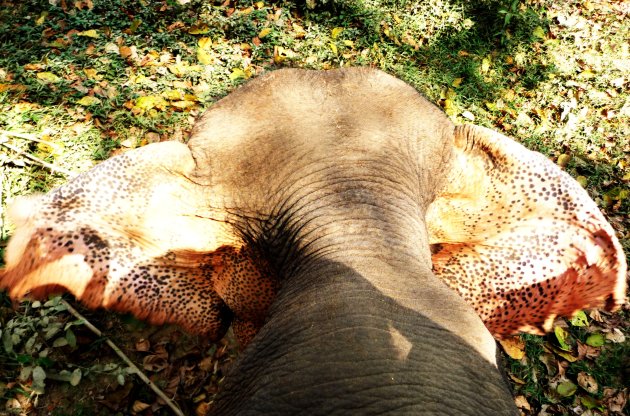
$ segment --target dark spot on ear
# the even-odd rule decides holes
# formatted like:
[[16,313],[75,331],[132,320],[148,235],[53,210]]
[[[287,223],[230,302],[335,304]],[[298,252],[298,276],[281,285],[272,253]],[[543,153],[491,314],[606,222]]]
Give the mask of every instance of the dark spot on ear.
[[436,244],[431,244],[430,246],[430,250],[432,255],[437,254],[442,250],[442,244],[438,244],[440,243]]

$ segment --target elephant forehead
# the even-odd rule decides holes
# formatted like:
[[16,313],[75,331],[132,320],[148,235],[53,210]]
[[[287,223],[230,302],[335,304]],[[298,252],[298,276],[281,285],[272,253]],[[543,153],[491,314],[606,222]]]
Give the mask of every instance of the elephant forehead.
[[268,189],[281,180],[306,175],[320,179],[334,168],[350,170],[368,165],[372,175],[382,174],[378,166],[389,164],[405,168],[405,175],[397,174],[396,179],[405,179],[424,175],[423,180],[437,181],[444,173],[443,165],[449,159],[454,126],[445,115],[407,84],[381,72],[364,68],[323,72],[288,70],[275,71],[252,81],[215,104],[203,115],[193,130],[189,144],[197,165],[200,181],[209,178],[242,189],[264,186]]

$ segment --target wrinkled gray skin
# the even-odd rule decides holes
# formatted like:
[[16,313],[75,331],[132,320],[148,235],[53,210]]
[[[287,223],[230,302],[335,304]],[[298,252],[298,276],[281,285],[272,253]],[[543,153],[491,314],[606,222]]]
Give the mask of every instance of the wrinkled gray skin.
[[261,250],[281,279],[281,287],[263,328],[241,355],[222,384],[212,415],[265,414],[361,415],[384,414],[517,415],[510,393],[495,364],[495,342],[471,308],[433,275],[424,212],[443,183],[450,163],[454,126],[446,116],[402,81],[370,69],[346,69],[326,72],[279,70],[249,83],[212,107],[197,124],[189,144],[198,170],[194,181],[227,194],[223,202],[241,234]]

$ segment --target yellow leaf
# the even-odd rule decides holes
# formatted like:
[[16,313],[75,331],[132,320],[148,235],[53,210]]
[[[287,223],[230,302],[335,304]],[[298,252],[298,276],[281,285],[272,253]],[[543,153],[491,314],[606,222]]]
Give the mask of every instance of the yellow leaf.
[[295,52],[290,49],[287,49],[280,46],[274,46],[274,52],[273,57],[275,63],[278,64],[282,62],[287,58],[293,58],[296,56]]
[[329,42],[329,45],[333,53],[336,55],[338,54],[338,50],[336,45],[335,44],[331,42],[330,44]]
[[443,104],[444,106],[444,110],[448,116],[455,116],[458,112],[457,108],[453,101],[450,99],[446,99]]
[[96,80],[100,80],[104,77],[103,76],[98,74],[97,70],[92,68],[84,68],[83,71],[87,77],[89,79]]
[[571,156],[567,154],[561,154],[558,158],[556,163],[557,163],[558,166],[565,168],[567,165],[571,159]]
[[490,67],[490,59],[486,58],[483,58],[482,60],[481,69],[481,73],[487,73]]
[[487,109],[491,111],[495,111],[498,110],[498,109],[495,103],[486,101],[484,103]]
[[61,81],[62,79],[56,75],[50,72],[41,72],[37,74],[37,78],[45,82],[46,83],[56,83]]
[[545,39],[546,35],[546,33],[542,27],[538,26],[533,30],[533,36],[538,38],[541,39]]
[[[404,34],[402,38],[402,42],[405,44],[406,44],[415,48],[417,48],[420,46],[413,37],[408,34]],[[421,41],[422,43],[422,38]]]
[[165,109],[168,104],[161,96],[154,95],[150,96],[143,96],[138,98],[133,108],[138,112],[143,113],[147,111],[155,108],[160,109]]
[[209,33],[210,30],[207,24],[203,23],[199,23],[191,26],[188,31],[189,34],[204,34]]
[[505,100],[509,101],[513,101],[515,99],[516,95],[515,91],[512,89],[507,89],[502,92],[502,96]]
[[554,333],[561,349],[565,351],[570,351],[571,347],[568,342],[569,336],[570,338],[569,332],[565,329],[558,325],[557,324],[554,328]]
[[345,46],[352,47],[354,47],[354,42],[351,40],[344,40],[343,42]]
[[17,103],[13,106],[13,110],[19,114],[38,109],[40,108],[40,106],[36,104],[25,102],[21,103]]
[[561,349],[554,346],[552,346],[552,349],[554,353],[561,357],[570,362],[574,362],[578,360],[578,357],[574,356],[569,352],[568,351],[564,351]]
[[135,148],[136,146],[136,140],[131,138],[128,138],[120,143],[120,145],[126,148]]
[[132,406],[132,410],[134,414],[142,413],[145,410],[152,406],[151,405],[140,401],[139,400],[135,400]]
[[510,379],[516,383],[517,384],[523,385],[527,383],[524,380],[520,379],[512,374],[510,373],[509,375]]
[[177,76],[182,76],[187,73],[188,67],[181,62],[179,62],[174,64],[167,67],[170,72]]
[[167,90],[162,93],[162,95],[165,99],[170,100],[180,100],[184,97],[183,96],[182,92],[178,90]]
[[582,187],[586,188],[588,184],[588,179],[584,176],[578,176],[576,179],[576,180]]
[[202,49],[209,50],[212,48],[212,41],[210,37],[203,37],[198,40],[198,47]]
[[306,36],[306,32],[303,27],[296,23],[294,23],[293,22],[292,27],[295,33],[295,35],[294,37],[298,39],[304,38]]
[[272,29],[267,27],[261,30],[258,35],[259,38],[262,39],[267,36],[272,32]]
[[96,30],[93,29],[77,33],[77,36],[87,37],[94,38],[99,38],[99,36]]
[[175,101],[171,103],[172,106],[176,108],[183,109],[187,109],[195,106],[197,104],[193,101],[185,100],[181,100],[179,101]]
[[212,64],[214,62],[214,58],[213,57],[208,50],[200,47],[197,50],[197,59],[201,64],[206,65]]
[[505,339],[499,341],[505,352],[512,358],[516,360],[522,359],[525,355],[525,344],[519,335]]
[[43,11],[40,15],[40,16],[36,21],[36,26],[39,26],[43,24],[49,13],[48,11]]
[[452,86],[456,88],[460,86],[463,80],[463,78],[457,78],[453,81]]
[[264,3],[263,1],[259,1],[255,3],[256,8],[260,9],[264,7]]
[[174,89],[184,90],[192,87],[192,83],[190,81],[186,80],[176,80],[174,81],[173,81],[172,85]]
[[63,153],[64,145],[62,142],[57,143],[51,140],[50,134],[43,134],[40,138],[41,141],[37,143],[37,148],[40,152],[45,153],[51,155],[55,157],[59,156]]
[[239,68],[234,68],[232,72],[229,76],[229,77],[232,81],[240,79],[245,79],[246,77],[245,71],[243,69]]
[[340,27],[336,27],[332,29],[331,34],[332,39],[336,39],[344,30],[344,28]]
[[101,103],[101,100],[95,97],[91,96],[84,96],[79,101],[78,99],[77,104],[84,106],[89,106]]

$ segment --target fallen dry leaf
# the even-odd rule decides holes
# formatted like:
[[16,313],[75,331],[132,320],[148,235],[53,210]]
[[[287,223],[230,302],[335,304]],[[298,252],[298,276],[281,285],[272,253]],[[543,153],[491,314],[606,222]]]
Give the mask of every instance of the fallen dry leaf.
[[137,400],[133,403],[132,407],[132,411],[135,413],[139,413],[149,408],[150,406],[151,405]]
[[606,388],[603,392],[604,399],[603,401],[606,407],[612,412],[617,412],[621,415],[625,407],[628,399],[628,393],[626,389],[619,391],[610,388]]
[[584,372],[580,372],[577,377],[578,384],[585,390],[590,393],[594,394],[598,392],[598,384],[593,376]]
[[59,82],[63,79],[56,75],[51,72],[41,72],[37,74],[37,78],[46,83],[55,83]]
[[499,342],[508,356],[509,356],[513,359],[518,360],[522,359],[525,355],[525,343],[519,335],[501,340]]
[[597,347],[593,347],[586,344],[578,341],[577,345],[578,355],[578,359],[581,360],[585,358],[589,359],[593,359],[599,356],[601,349]]
[[618,328],[613,328],[611,332],[606,333],[606,340],[608,340],[614,343],[624,343],[626,340],[626,338],[622,331]]
[[524,395],[519,395],[514,398],[514,401],[516,405],[519,409],[523,409],[529,411],[531,411],[531,407]]
[[143,358],[143,368],[148,371],[154,372],[158,372],[163,370],[168,366],[168,362],[166,358],[162,356],[158,355],[149,355]]
[[145,352],[149,351],[150,349],[150,341],[146,339],[142,338],[136,342],[135,347],[136,351]]

